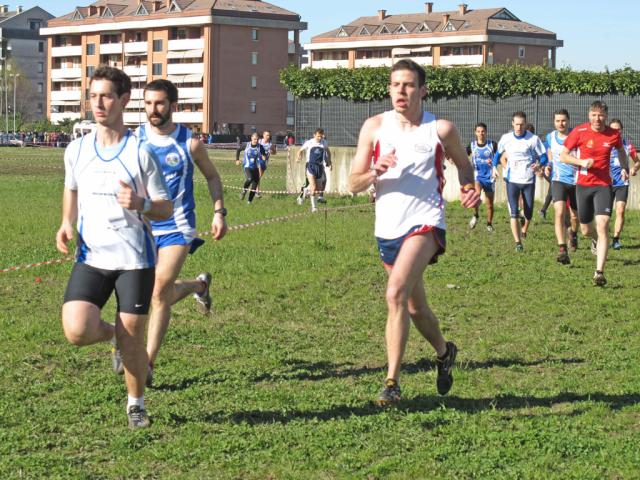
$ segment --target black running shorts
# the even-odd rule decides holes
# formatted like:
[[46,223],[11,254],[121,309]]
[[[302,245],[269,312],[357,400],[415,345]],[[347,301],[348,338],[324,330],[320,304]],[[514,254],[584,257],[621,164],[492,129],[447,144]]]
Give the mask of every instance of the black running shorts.
[[611,216],[612,198],[611,186],[588,186],[576,185],[576,194],[578,209],[578,216],[581,224],[588,224],[598,215]]
[[612,187],[612,195],[614,199],[615,202],[622,202],[626,203],[628,198],[629,185],[624,185],[622,186],[618,186]]
[[155,267],[135,270],[108,270],[100,269],[81,263],[75,263],[64,296],[64,302],[75,301],[87,301],[102,309],[115,289],[118,312],[140,315],[146,315],[149,311],[154,286],[155,274]]
[[574,185],[558,181],[552,181],[551,185],[552,199],[554,203],[560,201],[565,202],[569,199],[570,207],[573,211],[577,210],[576,190],[576,186]]

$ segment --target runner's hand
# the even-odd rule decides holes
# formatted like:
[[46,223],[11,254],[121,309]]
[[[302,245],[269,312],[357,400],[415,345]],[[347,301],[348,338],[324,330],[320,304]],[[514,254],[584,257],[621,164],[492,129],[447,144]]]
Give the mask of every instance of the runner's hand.
[[68,254],[69,250],[67,244],[71,240],[73,239],[74,235],[72,226],[68,224],[61,225],[61,226],[56,234],[56,247],[61,253]]
[[220,214],[215,214],[212,221],[211,228],[211,233],[214,240],[221,240],[227,232],[227,227],[226,220],[224,216]]
[[461,202],[463,207],[468,208],[472,208],[478,205],[481,201],[479,192],[477,192],[472,184],[468,184],[460,189],[461,193],[460,196]]
[[117,196],[117,200],[121,207],[130,210],[142,210],[144,202],[142,198],[135,194],[132,188],[126,183],[119,179],[120,187]]
[[582,167],[588,169],[592,167],[594,162],[595,161],[591,158],[586,159],[582,160]]
[[376,161],[372,169],[376,171],[377,177],[387,172],[389,168],[394,168],[397,164],[397,158],[395,154],[396,151],[395,148],[390,152],[380,157],[377,162]]

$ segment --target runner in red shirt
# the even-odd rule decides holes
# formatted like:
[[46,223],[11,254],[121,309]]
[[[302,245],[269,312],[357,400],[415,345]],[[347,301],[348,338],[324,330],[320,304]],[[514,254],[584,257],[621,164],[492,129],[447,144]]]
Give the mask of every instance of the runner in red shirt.
[[[628,163],[620,132],[607,126],[608,107],[603,101],[596,101],[591,104],[589,111],[589,122],[575,127],[565,140],[561,156],[561,161],[578,167],[576,186],[576,193],[579,218],[582,234],[592,238],[592,253],[596,254],[596,270],[593,279],[594,286],[605,286],[606,280],[603,273],[609,246],[608,232],[612,206],[610,163],[612,149],[617,149],[622,170],[622,176],[628,178]],[[592,224],[595,216],[595,228]],[[571,153],[575,149],[575,155]]]

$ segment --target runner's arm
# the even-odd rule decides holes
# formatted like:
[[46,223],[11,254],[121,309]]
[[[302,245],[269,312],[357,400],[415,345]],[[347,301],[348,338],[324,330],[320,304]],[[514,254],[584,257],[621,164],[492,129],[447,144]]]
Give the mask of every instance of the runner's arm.
[[590,159],[579,159],[574,156],[570,154],[569,150],[564,146],[560,155],[560,161],[564,163],[570,164],[578,167],[585,168],[590,168],[593,164],[593,159],[589,158]]
[[74,238],[74,225],[77,220],[78,209],[77,208],[77,190],[73,190],[65,186],[63,193],[62,218],[60,227],[56,234],[56,246],[59,251],[66,254],[69,253],[67,243]]
[[223,238],[227,231],[226,217],[221,212],[215,213],[224,207],[223,190],[222,182],[219,174],[213,163],[210,159],[204,145],[199,141],[192,138],[190,148],[192,158],[195,164],[205,178],[212,203],[214,212],[211,224],[211,232],[214,239],[219,240]]
[[[365,121],[359,133],[358,143],[356,152],[349,177],[349,191],[353,193],[358,193],[366,190],[377,181],[378,175],[384,173],[383,170],[379,172],[372,168],[371,164],[374,150],[373,144],[375,132],[381,123],[379,117],[372,117]],[[385,165],[384,171],[393,165],[388,161]],[[381,157],[380,161],[384,160]]]

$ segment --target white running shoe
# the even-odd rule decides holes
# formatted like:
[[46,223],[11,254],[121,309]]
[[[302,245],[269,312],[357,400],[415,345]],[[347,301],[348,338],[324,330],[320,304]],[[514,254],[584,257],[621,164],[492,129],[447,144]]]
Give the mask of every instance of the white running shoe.
[[478,220],[478,217],[474,215],[470,220],[469,223],[469,228],[471,229],[475,228],[476,225]]

